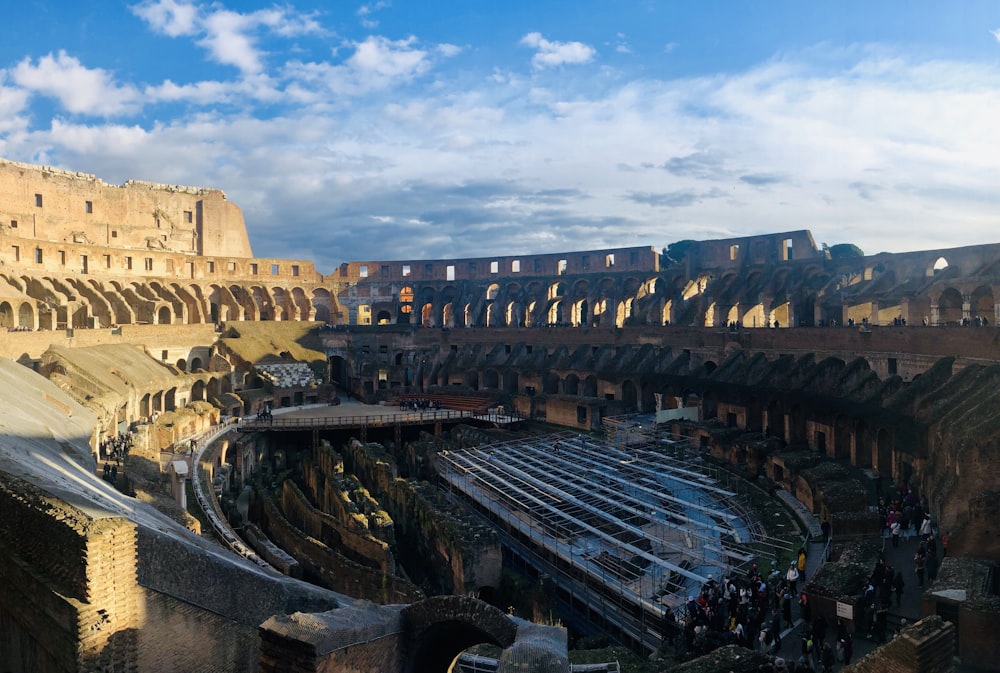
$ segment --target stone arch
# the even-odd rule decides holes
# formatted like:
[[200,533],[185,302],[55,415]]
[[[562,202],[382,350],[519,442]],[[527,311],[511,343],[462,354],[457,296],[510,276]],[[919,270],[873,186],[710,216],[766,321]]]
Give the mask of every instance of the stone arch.
[[971,316],[973,319],[977,317],[983,318],[987,318],[991,323],[995,323],[996,304],[994,298],[992,287],[989,285],[981,285],[974,290],[971,296],[970,307]]
[[563,321],[563,302],[560,300],[555,300],[550,306],[547,313],[547,324],[552,325],[560,325]]
[[8,301],[0,302],[0,328],[11,328],[15,327],[15,321],[13,308]]
[[638,392],[635,383],[631,380],[626,380],[622,383],[621,390],[621,398],[627,412],[630,411],[638,411]]
[[449,670],[457,657],[465,650],[477,644],[488,643],[506,649],[514,644],[517,634],[517,626],[504,612],[477,599],[463,596],[436,596],[410,605],[402,610],[403,621],[407,630],[408,654],[404,669],[409,673],[444,673]]
[[317,288],[312,291],[312,297],[311,302],[314,314],[314,319],[325,324],[332,324],[333,320],[332,316],[333,312],[333,308],[331,300],[331,293],[326,288]]
[[500,288],[499,284],[495,283],[491,283],[486,290],[486,301],[491,302],[495,300],[498,297]]
[[413,311],[414,291],[412,286],[406,285],[400,288],[398,296],[398,312],[397,323],[402,324],[409,324],[411,321],[411,316]]
[[618,328],[624,326],[632,316],[632,311],[634,299],[633,297],[628,297],[618,303],[616,313],[615,324]]
[[559,376],[553,372],[549,372],[544,375],[542,386],[542,390],[543,394],[558,394],[559,390]]
[[380,310],[376,315],[375,323],[378,325],[382,325],[391,324],[392,319],[392,315],[390,311],[386,310]]
[[349,380],[349,371],[347,362],[344,357],[337,355],[333,355],[328,358],[328,373],[330,382],[343,388],[348,388]]
[[549,285],[547,293],[547,298],[550,300],[564,296],[566,292],[566,282],[554,282]]
[[190,371],[195,372],[203,368],[203,363],[201,357],[193,357],[190,362]]
[[421,325],[427,327],[435,326],[433,311],[433,303],[427,302],[421,308]]
[[506,326],[519,326],[521,321],[520,316],[520,307],[518,303],[514,301],[509,301],[505,306],[503,324]]
[[594,375],[589,375],[584,379],[582,391],[582,396],[587,397],[597,397],[597,377]]
[[169,306],[160,306],[156,313],[156,323],[163,325],[171,324],[172,318],[172,314]]
[[571,324],[574,326],[586,326],[589,322],[588,312],[589,308],[587,299],[583,298],[575,302],[571,306]]
[[949,287],[944,290],[939,297],[937,303],[937,325],[951,325],[960,324],[964,316],[963,307],[963,299],[961,293],[953,287]]
[[177,359],[176,365],[177,369],[182,372],[187,372],[187,361],[183,358]]
[[196,380],[192,386],[190,398],[192,402],[195,401],[206,401],[205,388],[205,383],[200,380]]
[[850,460],[852,456],[852,448],[854,440],[851,421],[849,417],[841,415],[834,420],[833,457],[839,459]]
[[499,390],[500,379],[498,373],[495,369],[488,369],[483,372],[482,383],[484,389]]
[[518,392],[519,388],[519,376],[517,372],[511,369],[507,369],[504,373],[503,378],[503,392],[514,394]]
[[473,390],[479,390],[479,375],[477,371],[468,370],[465,374],[464,380],[466,386]]
[[880,427],[876,433],[875,444],[873,455],[873,466],[878,472],[884,483],[891,483],[893,474],[891,437],[887,429]]
[[23,301],[18,308],[18,326],[24,328],[35,329],[35,309],[31,301]]
[[563,390],[566,395],[579,395],[579,377],[574,374],[568,374],[563,381]]
[[949,266],[947,259],[941,256],[928,263],[925,269],[925,274],[927,277],[931,277],[946,270]]

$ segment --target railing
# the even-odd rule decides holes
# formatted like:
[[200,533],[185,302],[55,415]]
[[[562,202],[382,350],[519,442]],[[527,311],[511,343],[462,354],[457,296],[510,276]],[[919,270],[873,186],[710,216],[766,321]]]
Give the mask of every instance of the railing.
[[207,492],[206,483],[208,475],[201,470],[201,460],[204,453],[213,443],[226,433],[233,429],[233,425],[226,422],[214,428],[199,437],[198,447],[191,457],[192,469],[190,477],[194,493],[198,503],[222,544],[234,552],[263,568],[278,572],[239,538],[233,530],[218,507],[218,502],[213,493]]
[[269,430],[315,428],[371,426],[386,426],[398,424],[409,424],[461,419],[488,415],[483,412],[448,410],[431,410],[427,411],[407,412],[390,414],[341,416],[337,417],[279,418],[272,417],[266,421],[243,417],[238,424],[238,430]]

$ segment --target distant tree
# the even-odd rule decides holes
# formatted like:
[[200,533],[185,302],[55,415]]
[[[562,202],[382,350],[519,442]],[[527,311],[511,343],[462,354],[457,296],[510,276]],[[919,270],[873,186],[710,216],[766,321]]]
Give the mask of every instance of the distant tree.
[[864,257],[864,253],[857,245],[845,243],[831,246],[827,249],[831,259],[838,259]]
[[698,242],[688,239],[669,244],[662,252],[663,257],[663,261],[667,264],[679,263],[683,261],[691,247]]

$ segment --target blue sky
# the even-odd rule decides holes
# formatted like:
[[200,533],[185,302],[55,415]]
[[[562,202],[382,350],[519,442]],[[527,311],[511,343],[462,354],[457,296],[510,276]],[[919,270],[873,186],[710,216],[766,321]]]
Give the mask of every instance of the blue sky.
[[869,254],[1000,241],[1000,2],[809,2],[518,1],[240,2],[35,0],[5,8],[5,39],[0,45],[0,156],[95,174],[111,184],[133,178],[219,188],[242,207],[256,256],[311,259],[326,274],[342,261],[512,255],[729,237],[809,228],[818,244],[855,243]]

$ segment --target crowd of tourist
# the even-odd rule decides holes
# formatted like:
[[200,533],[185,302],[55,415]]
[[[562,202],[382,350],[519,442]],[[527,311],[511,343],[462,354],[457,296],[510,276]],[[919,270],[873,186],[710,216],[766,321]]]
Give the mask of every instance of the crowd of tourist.
[[831,626],[822,614],[812,616],[807,595],[798,593],[799,583],[806,580],[806,551],[803,547],[784,573],[774,568],[766,578],[755,564],[744,577],[725,577],[720,583],[710,575],[697,596],[690,596],[685,605],[675,611],[668,608],[664,616],[664,649],[672,648],[680,657],[696,657],[725,644],[735,644],[776,656],[782,648],[782,633],[791,628],[800,617],[804,625],[801,631],[801,655],[795,663],[786,663],[782,657],[776,657],[774,670],[818,673],[832,671],[835,661],[850,662],[853,652],[853,637],[843,621]]
[[428,410],[441,410],[440,400],[431,400],[423,398],[413,398],[413,399],[399,398],[399,410],[423,411]]
[[131,430],[105,438],[101,441],[99,446],[101,458],[107,461],[113,460],[119,466],[128,454],[133,445],[133,432]]

